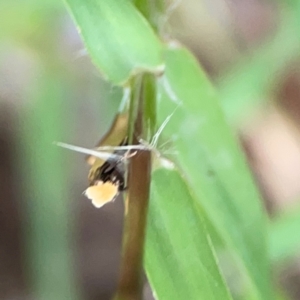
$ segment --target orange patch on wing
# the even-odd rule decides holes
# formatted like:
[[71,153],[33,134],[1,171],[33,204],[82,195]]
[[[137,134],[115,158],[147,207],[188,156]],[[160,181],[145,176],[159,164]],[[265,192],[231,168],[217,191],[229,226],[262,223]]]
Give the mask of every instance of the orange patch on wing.
[[102,183],[104,182],[100,181],[95,185],[91,186],[83,193],[92,201],[92,203],[96,208],[100,208],[101,207],[107,203],[115,199],[115,198],[118,194],[118,185],[114,184],[113,183],[108,181],[109,182]]

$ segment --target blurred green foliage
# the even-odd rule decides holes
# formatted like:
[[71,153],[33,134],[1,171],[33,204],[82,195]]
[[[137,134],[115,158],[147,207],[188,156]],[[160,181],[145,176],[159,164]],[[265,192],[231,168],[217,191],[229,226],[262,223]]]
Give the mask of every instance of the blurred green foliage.
[[[272,292],[280,299],[284,299],[270,283],[270,263],[275,269],[294,257],[300,249],[300,240],[297,233],[300,227],[298,210],[268,221],[255,188],[244,163],[240,150],[222,116],[214,89],[198,67],[193,57],[185,50],[166,50],[150,27],[158,30],[153,14],[143,1],[87,1],[72,0],[67,1],[80,29],[92,58],[100,68],[101,74],[118,84],[125,82],[129,75],[144,70],[157,72],[167,62],[166,76],[158,82],[158,114],[154,117],[150,107],[146,110],[160,123],[180,104],[164,134],[171,137],[175,131],[179,136],[173,143],[181,153],[175,158],[178,170],[155,170],[154,176],[145,264],[154,292],[162,299],[176,299],[199,297],[206,299],[230,299],[222,275],[226,270],[219,270],[218,255],[222,265],[222,253],[230,252],[234,257],[232,265],[237,265],[242,279],[235,298],[246,299],[273,299]],[[74,265],[74,219],[71,199],[73,195],[69,179],[73,175],[74,166],[70,167],[69,154],[52,146],[52,142],[58,140],[67,141],[79,126],[74,119],[74,106],[93,105],[96,126],[109,122],[108,110],[111,114],[115,111],[122,96],[122,88],[117,88],[99,78],[92,83],[87,83],[93,77],[86,74],[84,68],[74,67],[67,57],[70,50],[65,42],[68,19],[67,11],[61,1],[15,1],[0,1],[0,69],[5,63],[8,49],[19,49],[30,69],[29,83],[21,91],[22,105],[18,107],[21,117],[19,161],[22,169],[26,218],[29,226],[24,228],[26,251],[27,272],[32,293],[39,299],[80,299],[80,292],[77,286]],[[279,23],[276,32],[219,77],[216,84],[220,97],[220,102],[229,123],[236,125],[274,91],[288,65],[298,57],[300,45],[299,28],[300,13],[298,1],[278,3]],[[157,6],[158,16],[162,9],[161,1]],[[99,111],[103,121],[97,120]],[[138,8],[150,22],[143,18]],[[91,85],[84,91],[85,83]],[[232,286],[232,282],[227,279],[227,285]],[[71,33],[76,42],[78,37]],[[99,103],[100,93],[103,100]],[[87,100],[94,97],[94,102]]]

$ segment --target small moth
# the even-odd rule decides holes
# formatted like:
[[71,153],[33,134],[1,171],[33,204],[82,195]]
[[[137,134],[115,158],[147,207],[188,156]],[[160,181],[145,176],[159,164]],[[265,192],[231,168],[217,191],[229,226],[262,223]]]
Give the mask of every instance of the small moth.
[[[115,199],[121,191],[122,192],[125,188],[126,167],[125,164],[127,159],[130,155],[128,150],[118,149],[118,146],[124,146],[127,142],[128,113],[118,113],[115,118],[109,130],[99,142],[96,149],[88,149],[63,143],[55,143],[59,146],[78,152],[83,153],[88,155],[86,159],[87,163],[91,166],[88,177],[89,186],[83,193],[86,197],[90,199],[93,205],[98,208]],[[97,149],[98,148],[104,145],[110,145],[112,148],[104,151]]]
[[[89,176],[90,186],[84,193],[92,202],[95,207],[100,208],[105,204],[113,200],[117,197],[119,193],[125,190],[125,172],[126,174],[124,158],[125,159],[127,158],[126,151],[122,150],[116,150],[101,166],[96,169],[91,169]],[[123,145],[126,142],[122,142]]]
[[87,160],[91,167],[88,177],[89,183],[89,187],[84,191],[84,195],[91,200],[92,204],[98,209],[107,203],[113,201],[118,195],[122,191],[126,190],[126,162],[140,150],[147,150],[155,152],[159,137],[173,114],[175,112],[168,116],[153,137],[151,143],[148,144],[143,141],[138,145],[127,145],[127,134],[128,114],[118,114],[115,119],[109,131],[103,138],[95,149],[89,149],[59,142],[56,143],[56,145],[75,151],[83,153],[88,155]]
[[[88,178],[90,183],[90,187],[85,191],[85,195],[91,200],[95,207],[99,208],[105,204],[109,202],[114,200],[118,195],[118,194],[126,189],[125,183],[125,179],[126,169],[125,162],[130,156],[128,150],[115,150],[111,155],[100,167],[96,168],[91,168]],[[126,139],[119,145],[121,146],[126,144]]]

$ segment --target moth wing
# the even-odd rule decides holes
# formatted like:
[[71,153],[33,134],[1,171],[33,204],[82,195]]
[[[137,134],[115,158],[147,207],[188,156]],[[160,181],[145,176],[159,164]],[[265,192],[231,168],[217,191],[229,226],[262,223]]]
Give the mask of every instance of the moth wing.
[[90,186],[84,193],[88,199],[89,198],[92,202],[92,203],[96,208],[100,208],[107,203],[113,201],[119,193],[118,189],[118,185],[114,184],[113,183],[109,181],[104,183],[100,180],[96,185]]
[[[97,143],[96,148],[107,145],[114,146],[119,146],[125,139],[127,135],[128,121],[128,113],[118,113],[115,118],[109,130],[108,131],[101,140]],[[92,155],[88,155],[86,158],[87,163],[92,166],[96,164],[98,168],[103,163],[103,159],[102,161],[98,158]]]

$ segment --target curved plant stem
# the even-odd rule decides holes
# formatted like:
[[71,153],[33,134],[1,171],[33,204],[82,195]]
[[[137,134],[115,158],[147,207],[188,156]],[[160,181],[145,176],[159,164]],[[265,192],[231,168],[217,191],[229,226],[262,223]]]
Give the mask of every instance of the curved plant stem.
[[[130,160],[127,185],[128,187],[128,192],[125,204],[125,220],[123,238],[121,267],[120,268],[120,276],[117,290],[114,300],[137,300],[142,299],[142,291],[143,259],[144,246],[147,218],[147,214],[150,188],[151,170],[151,150],[138,150],[136,154]],[[145,83],[145,76],[136,78],[131,101],[131,112],[134,112],[137,108],[137,113],[131,113],[131,117],[135,116],[135,120],[129,120],[129,134],[131,134],[130,127],[130,123],[134,123],[134,130],[129,138],[134,144],[138,144],[138,137],[142,136],[144,131],[147,132],[149,128],[144,128],[144,101],[148,99],[145,95],[148,89]]]
[[149,193],[151,166],[151,155],[150,151],[139,151],[138,154],[133,157],[129,167],[129,176],[128,180],[129,190],[127,199],[128,203],[127,213],[125,217],[122,258],[118,287],[115,299],[122,300],[137,300],[142,299],[143,251],[144,245]]

